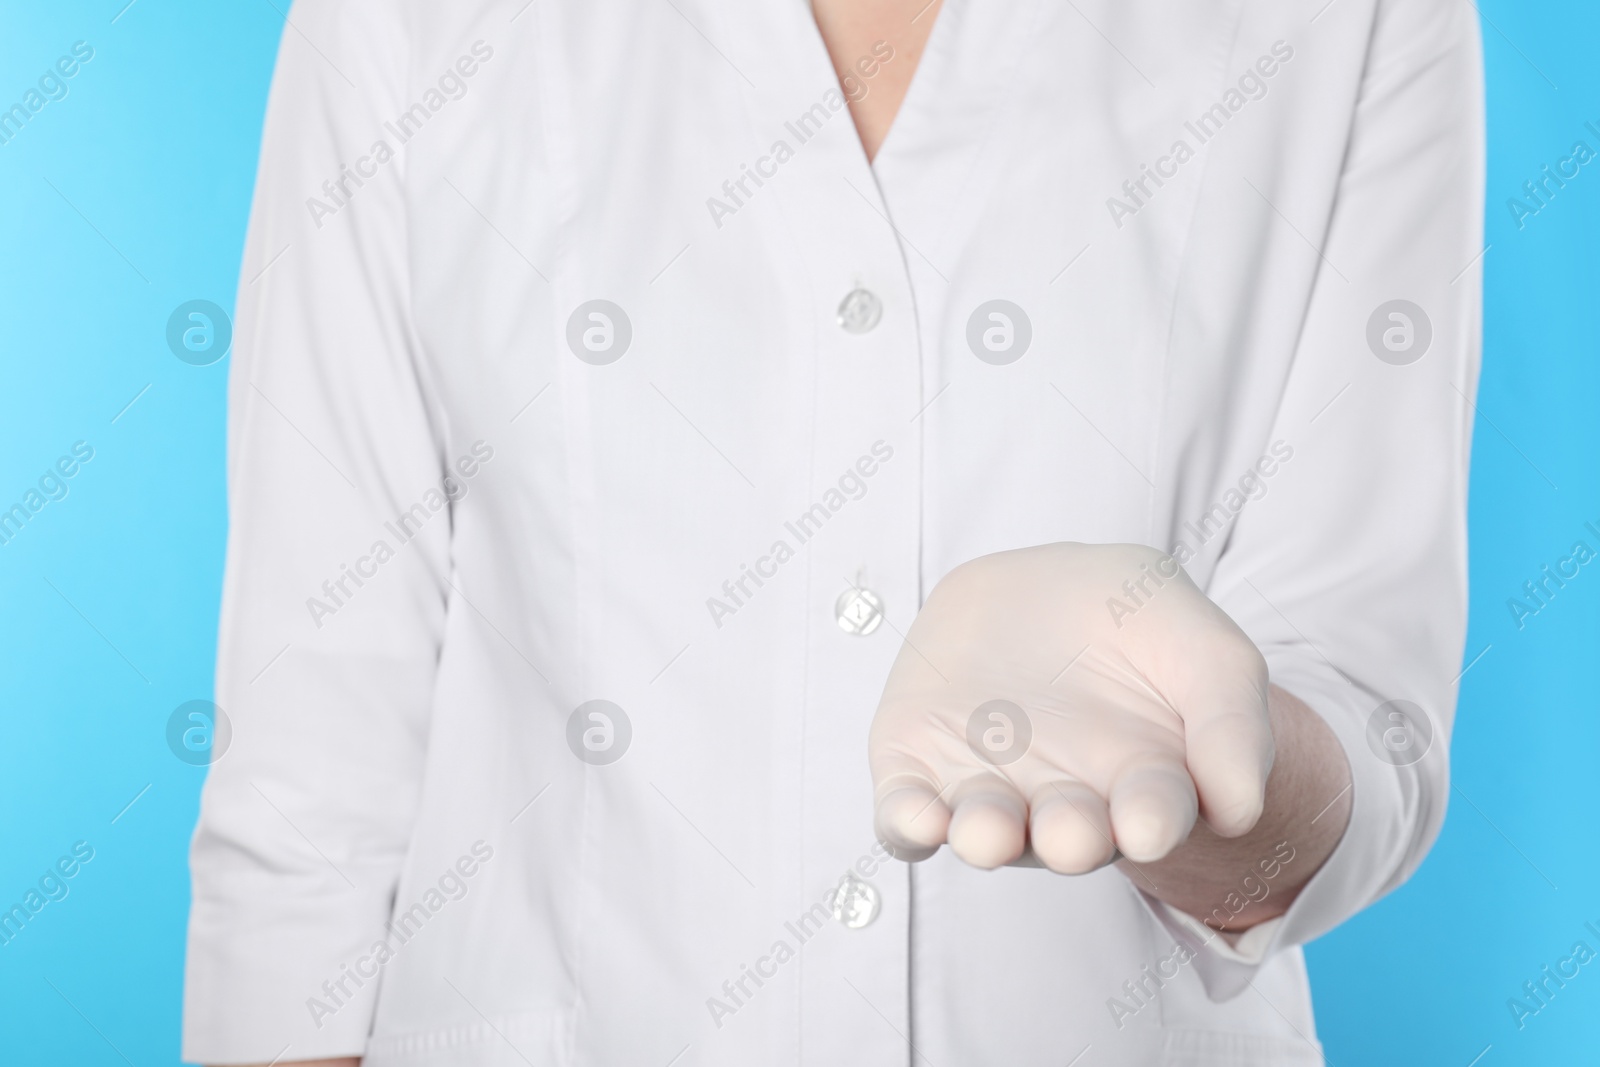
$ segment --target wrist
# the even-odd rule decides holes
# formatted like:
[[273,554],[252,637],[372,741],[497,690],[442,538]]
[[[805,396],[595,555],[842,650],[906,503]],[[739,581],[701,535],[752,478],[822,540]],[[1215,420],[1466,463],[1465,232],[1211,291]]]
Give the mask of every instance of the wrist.
[[1136,865],[1123,858],[1118,865],[1140,888],[1224,934],[1236,934],[1286,913],[1298,894],[1324,864],[1343,837],[1351,813],[1351,772],[1340,742],[1317,712],[1285,690],[1272,686],[1267,704],[1277,754],[1267,782],[1263,814],[1254,828],[1240,837],[1224,838],[1202,821],[1197,823],[1187,840],[1159,862]]

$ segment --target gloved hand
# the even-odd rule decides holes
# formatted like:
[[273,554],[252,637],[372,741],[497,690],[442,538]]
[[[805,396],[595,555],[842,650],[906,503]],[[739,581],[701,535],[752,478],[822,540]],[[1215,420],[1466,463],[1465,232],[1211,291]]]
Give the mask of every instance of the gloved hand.
[[869,760],[875,785],[877,834],[897,857],[921,860],[947,841],[962,860],[985,869],[1034,858],[1058,873],[1083,873],[1112,861],[1118,848],[1132,862],[1155,862],[1185,840],[1199,815],[1222,836],[1248,833],[1260,816],[1274,748],[1267,710],[1268,677],[1264,658],[1239,627],[1191,581],[1172,557],[1145,546],[1059,543],[992,554],[960,565],[936,586],[908,633],[890,674],[869,734]]

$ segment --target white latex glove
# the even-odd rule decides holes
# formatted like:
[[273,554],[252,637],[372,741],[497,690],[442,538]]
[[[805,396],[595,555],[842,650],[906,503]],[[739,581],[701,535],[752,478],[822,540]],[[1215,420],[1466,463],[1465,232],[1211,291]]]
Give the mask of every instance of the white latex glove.
[[870,731],[869,758],[875,785],[877,834],[896,855],[909,860],[925,859],[947,840],[961,860],[987,869],[1033,857],[1058,873],[1085,873],[1115,859],[1114,847],[1135,863],[1158,860],[1186,839],[1198,814],[1223,837],[1241,836],[1259,820],[1274,748],[1267,710],[1268,677],[1264,658],[1239,627],[1194,584],[1173,558],[1146,546],[1060,543],[993,554],[963,564],[938,583],[911,627],[891,672]]

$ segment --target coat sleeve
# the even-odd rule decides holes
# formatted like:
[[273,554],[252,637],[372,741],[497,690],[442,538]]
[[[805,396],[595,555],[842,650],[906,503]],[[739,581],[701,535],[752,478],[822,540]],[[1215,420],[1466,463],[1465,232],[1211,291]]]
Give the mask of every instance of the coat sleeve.
[[383,935],[416,810],[449,582],[449,508],[438,498],[442,433],[422,382],[409,312],[404,157],[375,152],[388,119],[402,112],[408,45],[400,4],[378,0],[299,0],[285,25],[271,90],[239,294],[229,393],[229,529],[216,680],[217,702],[233,728],[228,747],[213,758],[191,847],[192,901],[187,952],[183,1054],[190,1063],[265,1062],[362,1053],[370,1025],[376,976],[352,980],[347,969]]
[[[1448,750],[1466,627],[1466,492],[1480,341],[1483,139],[1480,45],[1474,7],[1445,0],[1379,0],[1343,168],[1315,281],[1271,440],[1285,442],[1294,454],[1270,480],[1270,494],[1243,509],[1208,591],[1262,648],[1273,680],[1321,713],[1341,742],[1353,776],[1352,814],[1342,842],[1283,917],[1250,930],[1235,947],[1215,938],[1198,954],[1196,966],[1214,1000],[1236,996],[1273,952],[1318,937],[1399,885],[1418,867],[1442,826],[1449,789]],[[1195,945],[1206,931],[1190,918],[1156,906],[1171,931]]]

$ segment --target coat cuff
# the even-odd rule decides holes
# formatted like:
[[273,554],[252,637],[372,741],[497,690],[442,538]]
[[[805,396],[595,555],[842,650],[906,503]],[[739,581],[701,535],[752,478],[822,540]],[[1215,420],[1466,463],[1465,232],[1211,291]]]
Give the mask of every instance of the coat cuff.
[[[1316,939],[1402,883],[1419,864],[1441,823],[1449,778],[1444,739],[1431,730],[1427,745],[1414,738],[1423,755],[1413,763],[1401,764],[1377,754],[1368,741],[1369,721],[1383,700],[1339,677],[1327,678],[1314,669],[1284,670],[1273,664],[1273,681],[1321,714],[1340,741],[1351,771],[1353,797],[1349,824],[1333,853],[1304,887],[1285,914],[1235,935],[1220,935],[1193,917],[1139,890],[1154,919],[1195,955],[1193,965],[1211,1001],[1226,1002],[1244,991],[1260,968],[1279,951]],[[1307,824],[1321,815],[1307,812]]]
[[[404,942],[384,927],[390,911],[388,895],[354,890],[342,882],[297,891],[277,881],[250,888],[242,885],[197,895],[191,918],[185,994],[182,1054],[184,1062],[211,1064],[261,1063],[363,1055],[368,1041],[382,968]],[[366,880],[353,873],[358,885]]]

